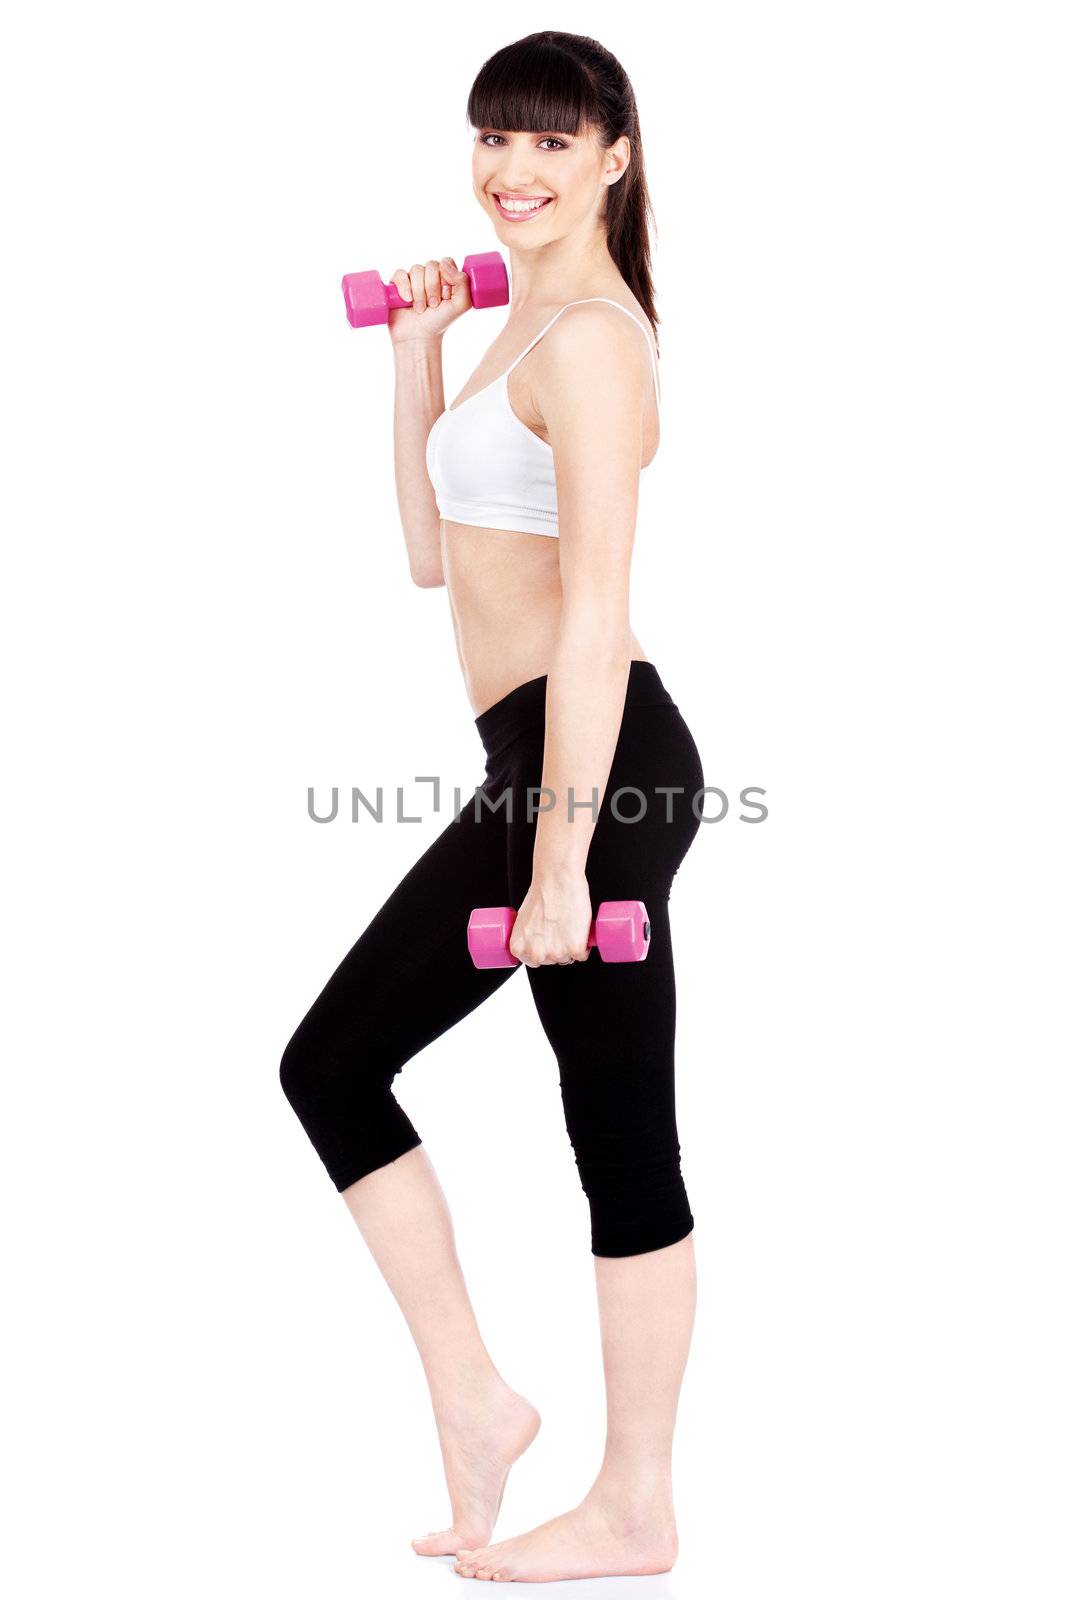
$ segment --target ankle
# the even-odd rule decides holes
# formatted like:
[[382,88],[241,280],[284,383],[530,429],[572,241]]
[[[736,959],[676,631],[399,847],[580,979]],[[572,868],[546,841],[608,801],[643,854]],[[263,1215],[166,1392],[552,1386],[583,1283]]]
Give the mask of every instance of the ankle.
[[614,1527],[621,1527],[630,1532],[674,1522],[672,1477],[669,1466],[658,1469],[645,1462],[637,1466],[602,1467],[586,1498],[607,1516]]
[[433,1410],[439,1421],[458,1423],[491,1413],[512,1395],[512,1391],[491,1363],[487,1366],[468,1366],[428,1375]]

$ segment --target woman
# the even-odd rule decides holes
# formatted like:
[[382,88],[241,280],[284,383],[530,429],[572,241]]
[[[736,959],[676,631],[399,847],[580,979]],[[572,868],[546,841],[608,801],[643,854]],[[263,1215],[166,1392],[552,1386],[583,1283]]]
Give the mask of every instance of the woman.
[[[393,274],[408,307],[390,314],[396,369],[395,444],[399,503],[412,580],[447,589],[467,691],[487,756],[486,780],[379,909],[295,1033],[282,1061],[282,1084],[408,1321],[428,1377],[451,1503],[452,1526],[412,1541],[420,1555],[456,1554],[456,1573],[527,1581],[666,1572],[678,1553],[671,1490],[671,1438],[696,1307],[692,1217],[681,1172],[674,1099],[675,989],[667,903],[672,879],[700,825],[701,758],[680,712],[629,626],[628,588],[640,474],[658,448],[658,384],[642,149],[632,87],[617,60],[590,38],[542,31],[501,50],[482,66],[469,97],[475,195],[512,257],[509,319],[450,411],[444,411],[440,344],[445,328],[470,307],[469,283],[450,256]],[[538,1411],[505,1383],[484,1346],[464,1284],[446,1203],[416,1131],[390,1090],[402,1064],[497,990],[517,968],[475,968],[466,948],[466,920],[477,905],[518,908],[509,948],[526,970],[538,1014],[558,1063],[567,1127],[590,1212],[608,1404],[607,1440],[600,1475],[581,1504],[524,1535],[489,1546],[508,1471],[540,1427]],[[642,899],[652,927],[647,957],[639,963],[606,964],[587,947],[593,912],[603,899]]]

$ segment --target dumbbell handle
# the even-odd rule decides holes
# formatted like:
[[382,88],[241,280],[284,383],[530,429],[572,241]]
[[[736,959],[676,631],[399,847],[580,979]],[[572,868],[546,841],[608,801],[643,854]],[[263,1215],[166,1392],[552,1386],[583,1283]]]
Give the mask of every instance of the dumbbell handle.
[[411,307],[413,300],[404,300],[397,285],[390,280],[384,284],[387,309],[391,310]]

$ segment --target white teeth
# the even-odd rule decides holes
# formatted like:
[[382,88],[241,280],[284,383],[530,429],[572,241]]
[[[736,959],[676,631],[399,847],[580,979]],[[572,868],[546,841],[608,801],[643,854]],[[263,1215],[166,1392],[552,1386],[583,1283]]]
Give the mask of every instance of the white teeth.
[[524,212],[539,209],[544,205],[548,203],[546,199],[523,201],[504,199],[498,195],[497,199],[503,208],[510,211]]

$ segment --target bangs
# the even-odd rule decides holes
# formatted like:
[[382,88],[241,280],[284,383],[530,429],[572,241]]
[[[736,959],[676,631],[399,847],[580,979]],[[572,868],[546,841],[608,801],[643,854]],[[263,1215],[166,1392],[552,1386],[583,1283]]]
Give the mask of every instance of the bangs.
[[469,93],[466,116],[472,127],[531,133],[564,133],[575,137],[596,124],[595,86],[581,66],[568,53],[534,37],[502,48],[482,66]]

